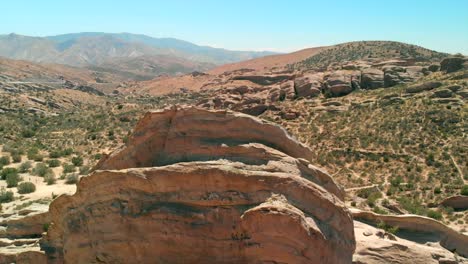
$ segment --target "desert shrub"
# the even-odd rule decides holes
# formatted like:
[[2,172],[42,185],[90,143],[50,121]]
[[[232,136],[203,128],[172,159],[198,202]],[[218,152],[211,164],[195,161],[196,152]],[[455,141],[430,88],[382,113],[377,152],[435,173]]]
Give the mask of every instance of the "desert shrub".
[[72,154],[74,150],[71,148],[67,148],[63,150],[62,153],[63,156],[68,156]]
[[407,197],[402,197],[398,198],[398,201],[401,206],[411,214],[426,215],[426,211],[427,211],[426,207],[422,205],[420,201],[417,199],[411,199]]
[[55,174],[52,170],[49,169],[45,175],[44,176],[44,182],[45,182],[49,185],[55,184],[56,183],[56,179]]
[[13,192],[11,191],[7,191],[3,186],[0,190],[0,203],[7,203],[13,201]]
[[79,169],[79,175],[85,175],[89,173],[90,169],[90,167],[88,166],[81,166]]
[[384,215],[388,214],[387,211],[384,210],[378,206],[375,206],[372,211],[378,214],[382,214]]
[[58,151],[54,150],[56,151],[51,151],[49,154],[49,158],[54,159],[60,158],[62,155],[63,154],[59,151]]
[[6,176],[7,188],[17,187],[19,181],[21,181],[21,178],[18,173],[11,173]]
[[51,168],[59,167],[61,164],[60,160],[55,159],[51,159],[47,161],[48,166]]
[[434,190],[434,194],[440,194],[441,192],[441,188],[439,187],[435,187]]
[[381,221],[377,224],[377,227],[384,230],[389,233],[394,234],[396,234],[398,232],[399,228],[398,226],[391,226],[386,224],[385,222]]
[[70,173],[72,174],[67,175],[65,181],[66,184],[75,184],[77,183],[79,178],[78,174],[74,173]]
[[76,169],[74,165],[73,164],[65,163],[63,164],[62,165],[63,169],[63,173],[68,173],[75,172],[75,168]]
[[9,175],[14,174],[18,174],[18,170],[15,168],[5,168],[1,171],[0,175],[2,180],[6,180],[8,176]]
[[402,178],[401,176],[397,176],[397,177],[391,179],[390,182],[393,187],[398,187],[402,182]]
[[29,172],[29,171],[32,167],[32,163],[31,161],[27,161],[20,164],[19,168],[19,172],[21,173],[25,173]]
[[30,193],[35,192],[36,188],[36,186],[31,182],[23,182],[19,184],[17,188],[18,189],[18,193],[22,194],[26,194]]
[[8,156],[4,156],[0,157],[0,167],[2,166],[9,165],[10,163],[10,157]]
[[22,131],[21,134],[23,138],[30,138],[34,136],[35,136],[35,131],[34,131],[30,129],[26,129]]
[[47,165],[43,163],[37,163],[32,172],[32,174],[37,176],[44,177],[48,171],[49,169]]
[[357,195],[362,198],[366,198],[367,203],[370,207],[374,207],[377,200],[382,197],[382,193],[381,192],[376,190],[373,188],[368,188],[366,189],[362,189],[358,191]]
[[76,156],[71,159],[73,160],[71,160],[74,166],[82,166],[83,164],[83,158],[79,156]]
[[13,163],[18,163],[22,161],[22,158],[20,154],[13,154],[12,157]]
[[28,150],[27,154],[27,158],[30,160],[35,160],[36,156],[37,155],[39,154],[39,150],[36,148],[32,148]]
[[428,210],[427,215],[429,217],[437,220],[441,220],[442,218],[442,213],[438,211],[434,210]]
[[39,154],[36,154],[33,159],[34,161],[38,162],[42,162],[44,158],[43,155]]
[[468,196],[468,185],[464,185],[461,189],[461,192],[460,190],[461,195]]

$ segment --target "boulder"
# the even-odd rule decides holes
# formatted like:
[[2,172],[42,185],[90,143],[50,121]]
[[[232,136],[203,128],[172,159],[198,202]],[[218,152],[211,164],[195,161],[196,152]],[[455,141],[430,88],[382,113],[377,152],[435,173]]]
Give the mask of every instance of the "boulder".
[[440,64],[440,70],[445,72],[448,73],[454,72],[458,71],[467,67],[466,62],[467,62],[467,58],[463,57],[450,57],[442,60]]
[[434,91],[432,95],[431,94],[431,98],[449,98],[454,96],[454,93],[449,89],[439,89],[441,90]]
[[99,163],[91,175],[81,178],[75,194],[71,196],[63,195],[54,200],[50,206],[52,224],[40,244],[51,263],[308,263],[351,263],[355,244],[352,218],[343,201],[344,193],[327,173],[310,164],[311,150],[290,137],[282,128],[249,116],[226,111],[210,111],[194,108],[174,108],[146,114],[138,124],[126,147],[114,153]]
[[439,71],[440,67],[440,64],[431,64],[428,68],[428,70],[432,72],[436,72]]
[[458,195],[460,196],[455,196],[449,197],[445,199],[441,202],[441,205],[446,207],[450,207],[457,210],[463,210],[468,209],[468,196],[464,196]]
[[360,84],[361,88],[366,89],[375,89],[379,88],[384,87],[384,72],[378,69],[373,68],[370,68],[362,70],[361,78],[361,82]]
[[285,98],[286,99],[291,100],[295,99],[296,96],[294,88],[294,82],[292,81],[288,81],[283,83],[280,85],[281,94],[281,98]]
[[315,97],[319,95],[320,95],[321,91],[320,90],[321,85],[319,76],[315,76],[314,75],[310,76],[297,78],[294,81],[294,87],[295,93],[297,98],[306,97]]
[[356,71],[335,71],[324,76],[324,90],[326,95],[333,96],[342,96],[351,93],[353,90],[352,81],[360,79],[360,73]]

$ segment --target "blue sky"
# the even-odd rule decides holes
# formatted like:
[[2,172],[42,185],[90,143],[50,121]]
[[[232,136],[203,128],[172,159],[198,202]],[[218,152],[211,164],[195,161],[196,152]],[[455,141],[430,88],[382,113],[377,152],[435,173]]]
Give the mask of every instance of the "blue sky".
[[378,0],[329,0],[325,1],[303,0],[276,1],[256,0],[164,0],[131,0],[84,0],[78,1],[66,0],[6,0],[1,2],[0,13],[0,35],[14,32],[19,34],[39,36],[88,31],[105,32],[125,32],[146,34],[155,37],[173,37],[204,45],[241,50],[260,50],[291,51],[309,47],[328,45],[357,40],[392,40],[420,45],[431,49],[453,53],[460,52],[468,55],[468,0],[394,0],[390,1]]

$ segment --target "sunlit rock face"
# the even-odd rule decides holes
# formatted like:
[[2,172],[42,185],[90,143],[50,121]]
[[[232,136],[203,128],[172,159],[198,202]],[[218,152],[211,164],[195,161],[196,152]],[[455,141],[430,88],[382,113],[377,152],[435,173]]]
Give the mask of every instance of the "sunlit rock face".
[[243,114],[224,111],[213,111],[180,107],[161,111],[147,113],[137,126],[127,146],[102,160],[91,175],[80,180],[76,195],[59,197],[49,206],[52,223],[41,244],[51,263],[310,263],[351,263],[355,245],[352,217],[342,202],[344,193],[327,173],[310,164],[310,149],[294,140],[280,127]]

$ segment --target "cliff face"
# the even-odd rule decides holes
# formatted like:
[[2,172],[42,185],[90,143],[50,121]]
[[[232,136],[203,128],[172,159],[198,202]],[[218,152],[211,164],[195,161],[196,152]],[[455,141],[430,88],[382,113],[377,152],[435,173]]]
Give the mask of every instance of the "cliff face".
[[351,263],[355,245],[352,217],[342,202],[343,192],[328,174],[309,164],[310,150],[290,137],[284,130],[276,126],[245,115],[222,111],[213,112],[194,108],[175,108],[164,111],[148,113],[140,122],[126,147],[114,153],[98,164],[96,171],[79,182],[76,195],[59,197],[50,206],[51,226],[40,244],[51,263],[277,263]]

